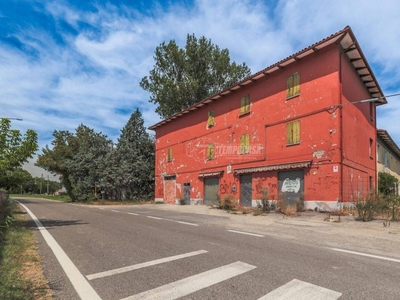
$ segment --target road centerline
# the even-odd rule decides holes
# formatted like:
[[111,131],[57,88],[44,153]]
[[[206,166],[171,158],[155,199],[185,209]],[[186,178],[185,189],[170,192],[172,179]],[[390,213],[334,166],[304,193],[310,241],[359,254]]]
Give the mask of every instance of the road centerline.
[[27,212],[33,220],[44,239],[53,252],[54,254],[71,283],[81,299],[86,299],[101,300],[100,296],[97,293],[91,286],[85,278],[80,272],[58,243],[42,224],[38,218],[24,205],[22,203],[18,202]]
[[336,248],[330,248],[331,250],[346,253],[351,254],[368,257],[384,260],[396,262],[400,263],[400,259],[396,259],[387,257],[381,256],[365,253],[353,251]]
[[229,232],[241,234],[253,236],[258,237],[264,237],[264,235],[252,233],[240,231],[234,230],[226,230]]
[[97,273],[85,276],[89,280],[91,280],[101,278],[114,275],[131,271],[143,268],[173,261],[198,255],[208,253],[208,251],[204,250],[198,250],[200,251],[196,251],[178,255],[168,257],[155,260],[137,264],[135,265],[124,267],[112,270]]
[[136,216],[140,216],[138,215],[140,214],[129,212],[127,214]]
[[177,223],[187,225],[196,226],[200,226],[197,224],[188,222],[180,221],[176,221]]
[[205,288],[250,271],[257,267],[243,262],[238,261],[234,263],[217,268],[198,274],[164,285],[154,289],[150,290],[125,298],[120,300],[142,300],[167,299],[171,300],[180,298]]
[[149,218],[159,220],[165,220],[163,218],[152,216],[147,216],[147,218]]

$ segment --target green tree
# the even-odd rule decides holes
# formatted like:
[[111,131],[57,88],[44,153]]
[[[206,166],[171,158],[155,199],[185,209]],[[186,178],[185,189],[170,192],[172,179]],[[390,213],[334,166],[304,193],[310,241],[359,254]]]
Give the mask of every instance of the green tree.
[[100,163],[105,157],[109,150],[109,146],[111,142],[105,135],[96,132],[85,125],[81,124],[76,130],[75,134],[65,131],[55,131],[53,135],[55,139],[52,142],[53,148],[51,149],[47,146],[42,150],[43,154],[39,155],[36,165],[52,173],[61,175],[62,183],[72,201],[83,201],[88,200],[93,197],[95,182],[99,182],[101,175],[101,171],[99,168]]
[[141,112],[137,109],[131,116],[129,120],[122,130],[115,150],[109,153],[103,162],[103,176],[102,185],[108,197],[122,199],[146,200],[153,197],[154,185],[154,140],[145,129]]
[[212,44],[210,39],[206,39],[203,35],[199,40],[193,35],[187,35],[186,45],[184,49],[179,48],[174,39],[167,44],[163,42],[156,48],[154,57],[155,63],[154,68],[150,71],[150,75],[141,79],[140,86],[151,94],[149,102],[158,104],[156,111],[161,117],[166,118],[228,87],[251,75],[250,70],[245,63],[239,65],[234,62],[231,63],[228,49],[221,49],[216,45]]
[[23,136],[19,130],[11,129],[11,120],[2,117],[0,120],[0,187],[11,187],[11,181],[21,179],[25,174],[21,169],[22,164],[28,161],[38,149],[37,138],[37,133],[29,128]]
[[392,195],[398,190],[399,180],[391,174],[383,172],[379,172],[378,175],[378,189],[380,193],[386,196],[391,195]]

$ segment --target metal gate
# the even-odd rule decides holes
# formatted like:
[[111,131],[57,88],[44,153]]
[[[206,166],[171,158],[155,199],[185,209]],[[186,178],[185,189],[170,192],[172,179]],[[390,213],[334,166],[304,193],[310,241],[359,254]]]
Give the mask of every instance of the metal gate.
[[296,204],[296,202],[300,202],[304,201],[304,170],[297,170],[295,171],[287,171],[278,173],[278,179],[279,191],[283,196],[283,198],[287,204]]
[[184,183],[183,186],[184,187],[183,192],[184,190],[183,197],[186,205],[190,205],[190,183]]
[[204,181],[205,192],[204,195],[204,204],[207,205],[217,205],[219,202],[219,179],[218,177],[212,178],[205,178]]
[[252,205],[252,175],[250,174],[240,175],[240,202],[241,206],[246,207],[251,207]]

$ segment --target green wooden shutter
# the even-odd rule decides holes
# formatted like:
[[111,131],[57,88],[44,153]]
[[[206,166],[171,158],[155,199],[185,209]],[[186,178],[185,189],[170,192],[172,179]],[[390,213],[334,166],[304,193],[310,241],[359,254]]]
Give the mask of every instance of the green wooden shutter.
[[294,121],[292,127],[293,125],[293,144],[297,144],[300,143],[300,121]]
[[168,154],[167,158],[168,162],[171,162],[172,160],[172,148],[168,148]]
[[300,73],[295,73],[293,76],[293,95],[291,96],[299,95],[300,93]]
[[208,113],[208,117],[207,126],[213,126],[214,124],[214,110],[210,110]]
[[243,96],[240,100],[240,114],[246,113],[245,112],[245,99]]
[[287,123],[286,128],[286,144],[288,145],[292,145],[293,143],[293,123]]
[[287,93],[286,97],[289,98],[293,96],[293,87],[294,83],[293,76],[289,76],[287,79]]
[[245,150],[247,154],[250,152],[250,134],[246,134],[245,137],[245,145],[246,149]]
[[214,159],[215,152],[214,149],[214,144],[209,144],[207,150],[207,159]]

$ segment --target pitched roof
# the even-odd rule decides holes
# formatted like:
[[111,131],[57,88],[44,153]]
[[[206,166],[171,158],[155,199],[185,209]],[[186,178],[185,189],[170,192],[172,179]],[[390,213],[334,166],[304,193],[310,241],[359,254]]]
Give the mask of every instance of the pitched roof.
[[326,38],[278,62],[246,78],[232,86],[225,89],[187,108],[176,114],[149,127],[149,129],[153,130],[174,120],[194,110],[198,109],[207,104],[222,98],[226,95],[246,86],[272,73],[322,49],[334,43],[339,44],[342,48],[344,53],[348,56],[349,60],[353,65],[360,78],[370,93],[372,98],[380,98],[377,102],[378,105],[387,103],[383,93],[356,39],[354,34],[349,26],[347,26],[342,30],[333,34]]
[[386,146],[390,148],[398,157],[400,160],[400,149],[394,141],[386,130],[381,129],[377,129],[377,134],[380,139],[386,144]]

